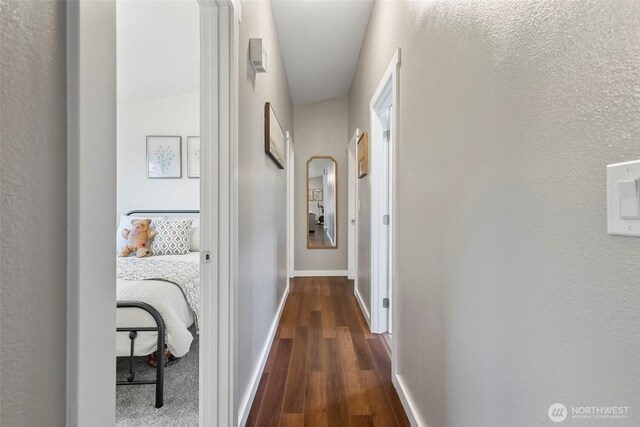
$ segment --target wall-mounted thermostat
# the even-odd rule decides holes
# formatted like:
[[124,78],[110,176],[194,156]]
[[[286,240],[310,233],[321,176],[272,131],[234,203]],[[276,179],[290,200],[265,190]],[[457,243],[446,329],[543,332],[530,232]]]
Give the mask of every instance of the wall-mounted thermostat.
[[257,73],[263,73],[267,72],[267,54],[263,47],[262,39],[258,38],[249,38],[249,58],[252,65],[256,72]]
[[608,223],[608,233],[612,235],[629,236],[633,236],[640,237],[640,161],[636,161],[607,165],[607,172]]

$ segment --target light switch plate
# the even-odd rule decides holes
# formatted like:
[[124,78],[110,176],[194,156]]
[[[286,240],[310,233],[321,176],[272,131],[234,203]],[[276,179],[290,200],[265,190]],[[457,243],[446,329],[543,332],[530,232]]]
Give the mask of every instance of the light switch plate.
[[611,235],[640,237],[640,219],[637,219],[640,213],[640,171],[640,160],[636,161],[607,165],[607,199],[608,233]]

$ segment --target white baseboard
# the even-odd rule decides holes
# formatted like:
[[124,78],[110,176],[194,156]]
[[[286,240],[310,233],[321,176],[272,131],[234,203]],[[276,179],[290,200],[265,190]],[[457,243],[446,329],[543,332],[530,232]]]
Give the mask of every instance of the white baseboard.
[[287,286],[272,324],[266,341],[264,345],[259,359],[254,370],[251,382],[250,388],[246,391],[239,408],[239,426],[243,427],[246,424],[250,410],[258,388],[268,357],[278,326],[282,314],[290,289],[289,285],[287,280]]
[[340,277],[349,275],[347,270],[304,270],[302,271],[295,271],[295,276],[298,277]]
[[366,307],[357,287],[354,290],[354,294],[364,316],[368,326],[371,328],[370,316],[369,312]]
[[404,382],[400,375],[394,375],[393,378],[393,384],[395,387],[402,404],[409,419],[411,426],[420,427],[427,427],[427,425],[421,418],[416,408],[415,403]]

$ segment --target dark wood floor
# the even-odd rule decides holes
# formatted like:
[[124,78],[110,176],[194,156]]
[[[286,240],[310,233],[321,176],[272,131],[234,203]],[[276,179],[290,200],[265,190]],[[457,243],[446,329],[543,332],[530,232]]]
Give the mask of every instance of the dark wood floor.
[[314,224],[314,230],[316,231],[308,233],[308,248],[320,248],[331,247],[335,246],[331,241],[323,225],[319,224]]
[[247,426],[320,426],[332,427],[345,426],[411,426],[391,381],[391,362],[381,335],[371,334],[346,278],[332,278],[316,277],[295,279],[281,318],[278,330],[248,418]]

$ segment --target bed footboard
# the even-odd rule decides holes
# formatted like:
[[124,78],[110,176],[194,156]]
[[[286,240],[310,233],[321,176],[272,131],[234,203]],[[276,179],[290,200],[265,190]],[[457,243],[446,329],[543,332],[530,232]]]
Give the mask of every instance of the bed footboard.
[[[161,316],[157,310],[150,305],[139,301],[120,301],[116,303],[118,308],[138,308],[146,311],[153,317],[157,327],[120,327],[115,330],[118,332],[129,332],[129,338],[131,342],[129,360],[129,370],[126,381],[117,381],[116,385],[143,385],[156,384],[155,408],[159,408],[163,406],[164,368],[165,336],[165,325]],[[134,344],[138,333],[147,331],[157,332],[157,353],[156,380],[135,380],[135,374],[133,370]]]

